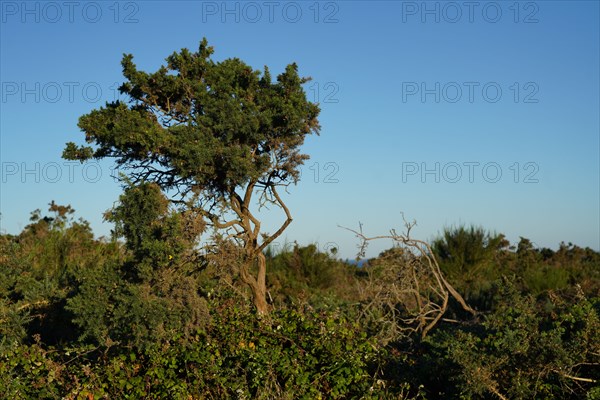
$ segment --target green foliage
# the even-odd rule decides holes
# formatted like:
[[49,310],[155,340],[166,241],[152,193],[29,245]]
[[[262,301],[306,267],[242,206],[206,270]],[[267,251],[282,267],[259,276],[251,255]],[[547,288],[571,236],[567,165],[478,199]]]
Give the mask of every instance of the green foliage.
[[189,263],[194,269],[199,261],[195,243],[204,226],[187,213],[169,210],[169,202],[155,183],[143,183],[136,186],[130,185],[120,199],[120,204],[108,214],[108,219],[116,223],[115,234],[126,237],[127,259],[119,264],[109,263],[84,271],[80,274],[81,284],[68,300],[66,309],[74,315],[73,322],[81,328],[80,339],[99,344],[118,342],[122,345],[133,345],[141,348],[160,345],[177,333],[186,334],[206,324],[207,312],[205,301],[200,295],[200,286],[197,278],[189,276]]
[[190,212],[170,211],[169,202],[157,184],[144,182],[137,185],[129,185],[121,196],[119,205],[105,215],[108,220],[115,223],[115,235],[126,237],[126,248],[130,250],[131,258],[125,266],[126,272],[133,278],[147,281],[153,279],[153,273],[163,271],[169,268],[181,269],[184,264],[196,262],[199,257],[194,249],[197,239],[204,229],[204,224],[201,218]]
[[371,382],[367,363],[374,361],[377,355],[375,348],[369,342],[359,328],[337,313],[298,312],[293,310],[281,310],[270,315],[268,323],[260,322],[242,310],[233,307],[224,309],[214,317],[214,323],[208,333],[207,343],[220,343],[220,350],[210,353],[220,355],[219,368],[214,371],[215,382],[208,382],[208,387],[221,386],[220,390],[232,397],[236,392],[252,398],[342,398],[368,392]]
[[304,301],[309,300],[312,305],[318,303],[325,304],[330,299],[348,300],[354,297],[357,271],[356,267],[336,259],[331,254],[319,252],[316,245],[300,246],[296,244],[290,249],[285,249],[277,254],[267,253],[267,263],[270,271],[269,280],[269,287],[277,298],[282,297],[286,300],[297,301]]
[[569,284],[569,274],[568,270],[554,266],[542,265],[538,265],[524,271],[523,276],[526,287],[530,290],[532,294],[540,294],[555,289],[565,289]]
[[439,261],[440,267],[447,278],[471,305],[483,311],[491,311],[494,307],[494,282],[501,277],[515,274],[524,279],[519,283],[523,289],[536,296],[542,296],[550,290],[562,290],[576,283],[580,284],[586,294],[596,296],[600,294],[600,254],[590,249],[583,249],[573,245],[561,243],[559,250],[555,252],[549,249],[537,249],[529,239],[521,237],[516,246],[511,246],[504,236],[488,233],[482,228],[471,227],[467,228],[461,226],[457,228],[446,228],[442,236],[435,239],[432,244],[432,249]]
[[56,374],[61,368],[55,361],[50,358],[48,352],[37,344],[27,346],[12,346],[8,348],[3,348],[0,354],[0,397],[22,399],[35,398],[44,399],[55,398],[60,390],[60,383],[56,379]]
[[274,84],[267,68],[262,72],[255,70],[237,58],[216,62],[211,59],[213,51],[204,38],[196,53],[183,49],[166,58],[167,64],[153,73],[139,71],[133,61],[133,55],[125,55],[122,61],[123,73],[127,81],[120,87],[120,91],[132,100],[130,106],[117,101],[81,117],[78,126],[85,132],[87,142],[97,144],[97,149],[68,143],[63,156],[69,159],[116,157],[118,163],[138,169],[139,174],[133,174],[135,184],[145,180],[157,183],[164,189],[176,187],[185,193],[196,189],[217,197],[228,195],[236,188],[260,180],[271,183],[295,182],[299,176],[297,168],[307,157],[298,153],[297,148],[303,143],[305,135],[318,131],[319,107],[307,100],[302,85],[309,79],[299,77],[296,64],[289,64]]
[[246,309],[241,309],[228,302],[212,310],[212,323],[205,329],[198,330],[188,341],[182,342],[181,336],[175,335],[162,346],[149,349],[112,348],[102,353],[95,347],[48,352],[37,345],[15,347],[3,354],[0,366],[0,394],[27,397],[51,398],[63,396],[67,398],[133,398],[137,399],[164,398],[176,399],[199,398],[314,399],[323,398],[401,398],[394,394],[403,393],[402,398],[408,398],[408,385],[402,384],[394,389],[393,382],[384,381],[376,374],[376,366],[383,354],[365,335],[357,324],[349,321],[338,311],[326,312],[301,312],[289,309],[276,312],[269,316],[269,321],[259,321]]
[[23,340],[34,335],[41,335],[46,343],[72,339],[73,329],[68,311],[64,309],[65,301],[77,286],[77,277],[83,272],[104,260],[121,258],[117,244],[95,240],[87,222],[82,220],[76,221],[72,219],[73,209],[69,206],[61,206],[51,202],[49,209],[51,216],[42,216],[40,210],[32,212],[31,223],[18,236],[2,235],[0,241],[0,347]]
[[447,278],[472,306],[482,309],[487,309],[491,308],[490,299],[487,294],[491,288],[490,283],[501,276],[497,260],[498,251],[508,246],[508,241],[505,240],[504,235],[497,235],[486,232],[483,228],[471,226],[467,228],[463,226],[451,228],[445,228],[441,237],[435,239],[432,243],[432,249],[440,265],[441,270]]
[[499,304],[495,311],[486,317],[481,325],[474,329],[459,329],[441,332],[430,340],[440,353],[448,355],[447,380],[457,383],[462,398],[491,398],[502,395],[512,399],[526,399],[583,398],[594,386],[593,381],[600,377],[597,366],[600,359],[600,324],[597,299],[593,302],[579,294],[575,302],[569,304],[556,295],[552,299],[552,313],[546,314],[539,309],[531,296],[522,295],[510,281],[502,283],[499,292]]
[[507,244],[503,235],[494,235],[487,233],[483,228],[472,226],[468,228],[462,226],[455,228],[445,228],[442,237],[433,241],[432,245],[432,249],[436,254],[442,264],[441,266],[450,278],[457,274],[474,273],[479,269],[483,269],[487,263],[492,260],[496,250]]
[[[397,399],[427,398],[598,399],[600,336],[598,268],[600,253],[563,243],[557,251],[536,248],[524,237],[514,249],[504,244],[482,257],[463,257],[497,265],[498,274],[515,275],[517,279],[491,280],[471,267],[452,275],[455,282],[477,286],[488,301],[487,310],[472,318],[459,314],[437,325],[424,341],[412,334],[401,304],[410,304],[412,291],[400,284],[411,256],[394,247],[363,267],[351,266],[309,244],[275,254],[266,252],[274,312],[258,318],[246,296],[245,285],[234,276],[213,273],[215,258],[198,256],[195,239],[205,226],[193,212],[173,209],[156,184],[143,183],[127,187],[117,206],[107,214],[126,242],[95,240],[86,221],[75,221],[71,207],[50,204],[49,216],[35,211],[30,225],[19,235],[0,235],[0,398],[137,399],[255,398],[259,399],[332,398]],[[377,297],[392,287],[400,297],[387,298],[387,313],[378,312]],[[406,332],[383,342],[381,331],[393,323]],[[231,257],[220,260],[234,272],[237,253],[223,241],[221,251],[231,252]]]
[[125,296],[125,288],[117,266],[112,263],[108,263],[82,273],[78,278],[80,282],[76,292],[68,299],[66,309],[73,314],[73,323],[81,328],[80,335],[80,340],[89,340],[100,343],[104,343],[110,338],[109,334],[118,335],[118,328],[113,321],[113,316],[121,301]]

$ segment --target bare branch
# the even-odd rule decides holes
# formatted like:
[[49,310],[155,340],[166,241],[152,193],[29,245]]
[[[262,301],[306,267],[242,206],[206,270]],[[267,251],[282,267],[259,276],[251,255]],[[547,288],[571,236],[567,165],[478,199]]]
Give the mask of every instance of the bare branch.
[[270,189],[278,204],[284,211],[286,215],[286,220],[276,232],[265,239],[262,244],[258,247],[257,252],[261,252],[275,239],[280,236],[287,227],[293,221],[290,211],[277,192],[276,187],[272,186]]
[[569,379],[578,381],[591,383],[595,383],[598,381],[590,378],[584,378],[571,375],[564,373],[558,370],[551,370],[556,373],[557,373],[562,376]]
[[[359,240],[359,250],[357,258],[364,258],[368,243],[377,240],[388,239],[395,243],[390,253],[375,261],[382,263],[381,276],[375,282],[370,274],[370,286],[379,287],[379,291],[374,292],[365,312],[376,305],[391,321],[394,330],[413,332],[420,332],[423,339],[442,319],[448,307],[450,295],[458,301],[465,311],[475,314],[474,310],[469,306],[463,298],[445,279],[431,248],[427,242],[409,237],[410,233],[416,222],[407,222],[402,214],[406,233],[400,235],[393,229],[386,235],[379,235],[370,237],[364,234],[363,225],[359,223],[359,230],[341,227],[355,234]],[[398,304],[402,305],[409,315],[399,318],[397,311]],[[403,326],[395,326],[395,321],[401,322]]]

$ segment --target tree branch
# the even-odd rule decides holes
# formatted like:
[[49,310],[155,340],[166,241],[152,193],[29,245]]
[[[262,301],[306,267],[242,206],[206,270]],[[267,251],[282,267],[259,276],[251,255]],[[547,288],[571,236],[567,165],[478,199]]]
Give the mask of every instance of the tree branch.
[[278,204],[284,211],[286,215],[286,220],[278,230],[273,234],[266,238],[256,251],[262,252],[269,244],[283,233],[283,232],[289,225],[293,220],[293,219],[289,210],[285,203],[282,200],[277,191],[275,186],[271,186],[270,189]]

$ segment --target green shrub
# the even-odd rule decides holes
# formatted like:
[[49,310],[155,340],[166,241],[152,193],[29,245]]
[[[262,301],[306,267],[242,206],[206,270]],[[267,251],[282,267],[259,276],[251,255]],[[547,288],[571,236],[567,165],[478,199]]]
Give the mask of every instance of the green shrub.
[[486,316],[482,324],[465,328],[439,331],[430,341],[437,350],[434,354],[438,356],[441,364],[445,365],[447,383],[452,387],[454,383],[459,391],[454,393],[464,398],[491,398],[503,396],[512,399],[569,399],[582,398],[594,388],[594,382],[600,378],[600,371],[596,367],[600,361],[600,326],[598,300],[590,301],[581,294],[572,302],[567,302],[557,295],[552,296],[552,311],[547,314],[538,308],[532,296],[521,294],[511,281],[506,281],[500,286],[498,305],[494,312]]

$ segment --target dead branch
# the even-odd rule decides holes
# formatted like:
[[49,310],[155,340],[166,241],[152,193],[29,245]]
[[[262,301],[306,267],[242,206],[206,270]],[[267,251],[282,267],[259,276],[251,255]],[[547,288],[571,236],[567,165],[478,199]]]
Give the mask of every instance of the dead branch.
[[[359,222],[359,230],[341,227],[353,233],[360,240],[357,258],[364,258],[368,244],[374,240],[391,239],[395,247],[385,253],[370,268],[378,268],[377,278],[370,270],[366,286],[362,292],[367,305],[363,311],[363,315],[368,312],[373,313],[375,308],[382,318],[388,318],[394,332],[420,332],[422,339],[441,321],[447,310],[450,297],[454,298],[464,310],[474,315],[476,311],[469,306],[463,298],[444,277],[431,248],[427,242],[410,237],[410,232],[417,222],[408,223],[403,216],[406,234],[399,234],[393,229],[388,235],[368,236],[363,233],[363,226]],[[399,305],[407,315],[400,318]]]

